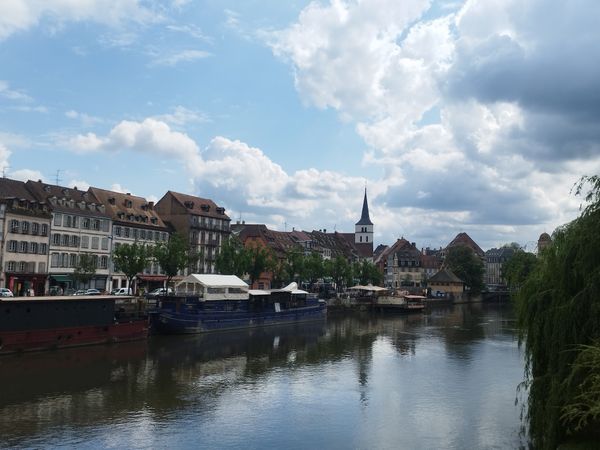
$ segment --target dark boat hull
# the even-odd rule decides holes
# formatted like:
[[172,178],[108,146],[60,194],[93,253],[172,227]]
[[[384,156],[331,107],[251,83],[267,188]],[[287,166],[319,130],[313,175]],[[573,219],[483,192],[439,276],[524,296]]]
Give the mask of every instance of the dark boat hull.
[[320,320],[326,318],[326,304],[285,310],[264,312],[201,312],[194,314],[187,314],[170,311],[157,311],[150,314],[150,325],[152,333],[169,334],[191,334],[259,327],[293,323],[315,320]]
[[91,345],[124,342],[145,339],[148,334],[148,325],[146,320],[138,320],[126,323],[117,323],[105,326],[86,326],[32,330],[0,332],[0,354],[30,351],[34,351],[63,348]]

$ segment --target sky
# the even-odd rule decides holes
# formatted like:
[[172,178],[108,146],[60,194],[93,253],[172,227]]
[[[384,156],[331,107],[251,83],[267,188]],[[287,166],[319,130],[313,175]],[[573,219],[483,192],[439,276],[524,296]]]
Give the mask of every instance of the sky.
[[6,177],[23,180],[34,179],[83,189],[92,186],[135,194],[157,201],[169,190],[210,198],[226,209],[233,222],[264,223],[273,228],[353,232],[360,215],[366,185],[376,244],[390,244],[402,236],[422,247],[444,247],[458,232],[467,232],[484,250],[515,241],[532,251],[539,236],[577,217],[582,200],[572,194],[572,187],[582,175],[600,174],[600,3],[596,0],[313,0],[1,0],[0,5],[0,167]]

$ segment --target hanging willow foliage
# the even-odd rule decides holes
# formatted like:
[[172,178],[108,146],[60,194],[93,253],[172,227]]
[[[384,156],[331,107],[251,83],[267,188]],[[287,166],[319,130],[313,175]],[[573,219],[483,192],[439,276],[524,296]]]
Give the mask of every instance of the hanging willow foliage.
[[590,406],[587,400],[592,398],[597,385],[590,381],[600,373],[600,365],[587,364],[591,358],[585,358],[585,365],[580,358],[582,351],[590,352],[589,348],[597,347],[600,337],[600,177],[583,177],[575,188],[577,195],[585,194],[588,205],[576,220],[556,230],[553,235],[553,244],[540,253],[538,263],[517,294],[517,312],[520,328],[520,341],[525,344],[526,367],[525,372],[525,385],[530,389],[527,404],[527,415],[530,437],[535,448],[556,448],[570,433],[594,430],[599,426],[597,415],[588,413]]

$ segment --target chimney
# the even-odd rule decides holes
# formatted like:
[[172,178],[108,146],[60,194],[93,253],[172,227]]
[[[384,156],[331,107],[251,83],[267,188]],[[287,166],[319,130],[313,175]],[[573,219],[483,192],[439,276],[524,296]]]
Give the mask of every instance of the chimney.
[[149,209],[152,209],[150,210],[154,209],[154,203],[155,202],[151,201],[147,203],[149,204],[148,205]]

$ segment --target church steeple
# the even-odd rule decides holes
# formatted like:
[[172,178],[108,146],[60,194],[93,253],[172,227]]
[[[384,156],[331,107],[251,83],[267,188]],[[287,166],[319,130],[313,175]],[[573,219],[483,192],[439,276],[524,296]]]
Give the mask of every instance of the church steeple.
[[355,225],[355,244],[359,250],[361,258],[372,259],[373,249],[373,245],[374,227],[372,221],[370,220],[367,196],[367,191],[365,186],[365,191],[361,216],[360,220]]
[[360,220],[354,225],[369,225],[373,226],[373,224],[370,219],[369,214],[368,202],[367,197],[367,190],[365,186],[365,190],[363,204],[361,217]]

